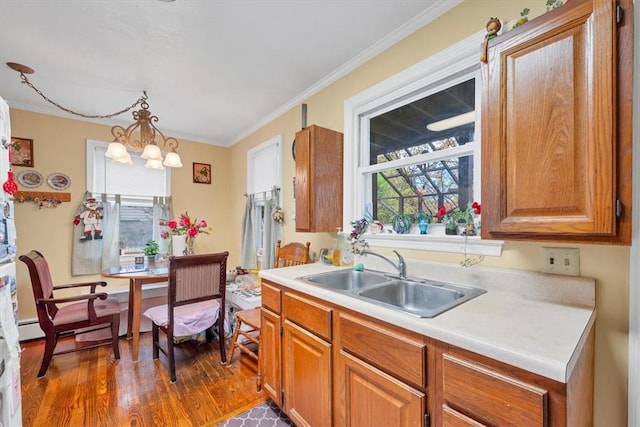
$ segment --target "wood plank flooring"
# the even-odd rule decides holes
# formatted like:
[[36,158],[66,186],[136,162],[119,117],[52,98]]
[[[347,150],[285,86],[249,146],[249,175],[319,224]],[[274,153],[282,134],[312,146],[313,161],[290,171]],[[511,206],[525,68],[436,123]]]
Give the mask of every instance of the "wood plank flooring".
[[[141,333],[139,361],[135,363],[131,360],[131,341],[120,338],[121,360],[115,360],[110,346],[55,356],[44,378],[36,379],[44,348],[44,340],[22,343],[21,367],[23,427],[114,426],[144,427],[149,426],[214,426],[226,419],[266,400],[265,392],[256,392],[256,375],[254,362],[236,352],[231,365],[221,365],[217,341],[201,345],[185,343],[176,346],[176,361],[177,383],[170,384],[167,359],[161,354],[159,360],[153,361],[152,354],[151,332]],[[68,338],[57,346],[74,345],[72,340]]]

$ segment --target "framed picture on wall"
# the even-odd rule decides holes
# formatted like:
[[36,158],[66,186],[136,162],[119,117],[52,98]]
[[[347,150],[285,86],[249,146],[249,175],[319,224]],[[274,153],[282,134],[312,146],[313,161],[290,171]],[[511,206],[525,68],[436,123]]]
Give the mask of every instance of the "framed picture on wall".
[[31,139],[15,137],[11,137],[11,164],[15,166],[34,167],[33,144],[33,140]]
[[197,163],[193,163],[193,182],[196,183],[207,184],[211,184],[211,164]]

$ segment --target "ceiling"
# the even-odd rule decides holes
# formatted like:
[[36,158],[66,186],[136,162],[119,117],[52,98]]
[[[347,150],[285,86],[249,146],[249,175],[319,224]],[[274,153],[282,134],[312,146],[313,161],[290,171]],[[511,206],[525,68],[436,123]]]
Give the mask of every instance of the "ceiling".
[[[224,0],[178,0],[174,2],[154,0],[38,0],[0,0],[0,94],[11,107],[83,120],[52,106],[20,80],[20,74],[6,66],[7,61],[23,64],[36,70],[28,78],[46,97],[68,109],[88,115],[106,115],[130,106],[146,91],[150,111],[159,118],[157,126],[166,135],[215,145],[230,146],[284,112],[304,102],[307,98],[456,5],[463,0]],[[110,119],[90,120],[107,125],[129,125],[133,120],[129,112]]]

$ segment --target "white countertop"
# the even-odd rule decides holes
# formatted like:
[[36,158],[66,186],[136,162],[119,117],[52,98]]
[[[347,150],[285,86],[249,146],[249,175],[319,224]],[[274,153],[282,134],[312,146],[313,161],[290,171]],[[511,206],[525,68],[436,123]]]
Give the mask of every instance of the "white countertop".
[[[295,278],[338,269],[319,263],[261,271],[259,276],[288,287],[389,323],[526,370],[563,383],[568,381],[586,337],[595,320],[595,283],[593,279],[553,275],[513,270],[478,267],[464,268],[455,265],[407,260],[409,276],[433,279],[481,287],[488,292],[433,318],[421,318],[386,308],[354,298],[349,295],[306,283]],[[367,269],[390,271],[386,266],[368,257],[364,262]]]

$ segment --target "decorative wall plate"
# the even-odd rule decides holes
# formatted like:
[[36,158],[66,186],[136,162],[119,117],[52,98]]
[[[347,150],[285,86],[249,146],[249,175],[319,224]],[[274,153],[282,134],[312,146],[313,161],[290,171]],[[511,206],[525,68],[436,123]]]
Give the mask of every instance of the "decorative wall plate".
[[43,183],[44,179],[42,175],[35,170],[26,170],[21,172],[17,175],[17,179],[20,185],[27,188],[34,188],[38,187]]
[[63,190],[69,187],[71,182],[69,177],[65,174],[61,173],[54,173],[49,175],[47,179],[48,185],[52,188],[56,190]]

